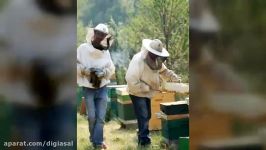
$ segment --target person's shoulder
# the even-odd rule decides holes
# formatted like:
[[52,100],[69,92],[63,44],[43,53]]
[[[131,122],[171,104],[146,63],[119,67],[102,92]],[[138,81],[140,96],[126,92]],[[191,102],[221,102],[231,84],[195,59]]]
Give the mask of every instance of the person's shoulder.
[[139,52],[133,56],[132,59],[132,60],[137,61],[141,61],[142,57],[142,56],[141,52]]
[[136,53],[133,57],[133,59],[140,59],[142,55],[141,56],[141,52]]
[[131,60],[132,63],[141,65],[143,61],[142,58],[141,52],[139,52],[133,56]]
[[81,43],[79,47],[81,48],[85,48],[90,46],[89,45],[88,43],[83,43],[82,44]]
[[78,49],[83,50],[88,49],[86,50],[90,50],[91,49],[91,45],[88,43],[84,43],[80,44],[80,46],[78,48]]

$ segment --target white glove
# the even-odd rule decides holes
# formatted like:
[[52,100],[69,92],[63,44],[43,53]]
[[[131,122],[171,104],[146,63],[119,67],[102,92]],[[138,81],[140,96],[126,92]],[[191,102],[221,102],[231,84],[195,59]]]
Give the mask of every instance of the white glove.
[[106,73],[103,69],[99,68],[90,68],[90,70],[89,68],[90,72],[95,72],[96,76],[99,78],[103,78],[106,74]]
[[175,74],[173,74],[170,78],[171,83],[172,82],[176,82],[181,83],[181,77]]

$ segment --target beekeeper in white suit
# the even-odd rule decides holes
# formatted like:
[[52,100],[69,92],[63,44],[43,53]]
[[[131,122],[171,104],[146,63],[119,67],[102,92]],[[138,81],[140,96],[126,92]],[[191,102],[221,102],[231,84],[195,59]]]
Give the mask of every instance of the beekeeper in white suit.
[[135,54],[130,63],[126,75],[126,79],[128,87],[128,91],[132,100],[134,108],[138,123],[138,144],[142,146],[146,146],[150,145],[151,141],[149,137],[149,121],[151,117],[151,110],[150,99],[160,87],[160,82],[161,78],[168,81],[176,82],[180,82],[180,77],[176,75],[173,71],[169,70],[164,64],[169,55],[168,51],[164,48],[163,49],[163,44],[160,40],[156,39],[153,40],[149,39],[143,39],[141,51],[139,53]]
[[104,122],[107,106],[107,89],[106,85],[111,82],[110,81],[111,76],[115,73],[115,68],[113,63],[108,49],[111,44],[111,37],[109,33],[107,25],[103,24],[98,24],[95,28],[91,28],[88,32],[87,37],[87,42],[80,45],[77,50],[77,81],[78,85],[82,87],[84,96],[85,96],[86,107],[88,118],[89,127],[90,135],[90,141],[96,149],[97,148],[106,149],[107,147],[103,140],[103,130]]

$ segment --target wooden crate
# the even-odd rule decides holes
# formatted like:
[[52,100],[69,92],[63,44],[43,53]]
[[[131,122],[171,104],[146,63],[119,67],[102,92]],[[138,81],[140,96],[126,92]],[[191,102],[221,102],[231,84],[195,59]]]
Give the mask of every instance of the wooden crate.
[[133,105],[128,93],[126,87],[122,88],[118,88],[116,89],[117,97],[117,103],[118,115],[118,119],[126,121],[133,120],[137,119],[136,118]]
[[162,123],[162,136],[167,139],[172,140],[177,140],[181,137],[185,137],[189,136],[189,118],[188,116],[180,115],[176,115],[175,114],[176,118],[170,117],[163,118],[161,119]]
[[118,87],[120,88],[116,88],[116,94],[122,96],[122,95],[126,96],[129,95],[127,91],[127,88],[125,87]]
[[188,83],[184,83],[168,82],[164,82],[163,84],[163,88],[168,91],[171,91],[179,93],[189,93],[189,85]]
[[120,101],[119,98],[117,102],[118,114],[118,118],[122,120],[128,121],[129,120],[135,120],[136,118],[132,102],[130,101],[124,102],[126,101]]
[[111,119],[116,118],[118,116],[117,103],[117,94],[116,89],[121,88],[126,88],[127,85],[109,85],[107,86],[108,94],[108,98],[110,102],[110,115]]
[[112,118],[116,118],[118,114],[117,105],[117,99],[115,98],[111,98],[110,101],[110,107],[111,111],[110,109],[111,117]]
[[121,88],[126,88],[126,85],[109,85],[107,86],[108,92],[108,97],[111,98],[117,98],[117,94],[116,89]]
[[180,137],[178,141],[178,150],[189,150],[189,137]]
[[167,115],[171,115],[184,114],[188,114],[189,112],[188,105],[187,101],[178,101],[174,102],[168,102],[164,103],[166,102],[160,104],[160,108],[163,113]]
[[149,124],[149,130],[161,130],[162,126],[161,125],[161,121],[159,117],[160,117],[160,103],[167,102],[171,102],[175,101],[175,93],[173,92],[160,92],[153,96],[153,98],[151,100],[151,116],[152,114]]

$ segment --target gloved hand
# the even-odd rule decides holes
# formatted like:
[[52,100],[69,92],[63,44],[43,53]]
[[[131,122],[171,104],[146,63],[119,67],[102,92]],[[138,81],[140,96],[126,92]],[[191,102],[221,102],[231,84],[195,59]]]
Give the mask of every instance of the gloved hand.
[[99,68],[90,68],[91,73],[92,72],[96,72],[95,73],[98,78],[103,78],[105,75],[105,71],[103,69]]
[[102,78],[105,76],[105,73],[102,69],[101,71],[97,71],[96,74],[97,77],[101,79]]
[[90,68],[86,67],[83,67],[81,70],[81,74],[85,76],[89,76],[91,73]]
[[93,67],[89,69],[91,73],[92,72],[95,72],[100,70],[100,68],[95,68]]
[[181,77],[175,74],[173,74],[170,79],[171,82],[174,82],[181,83]]

